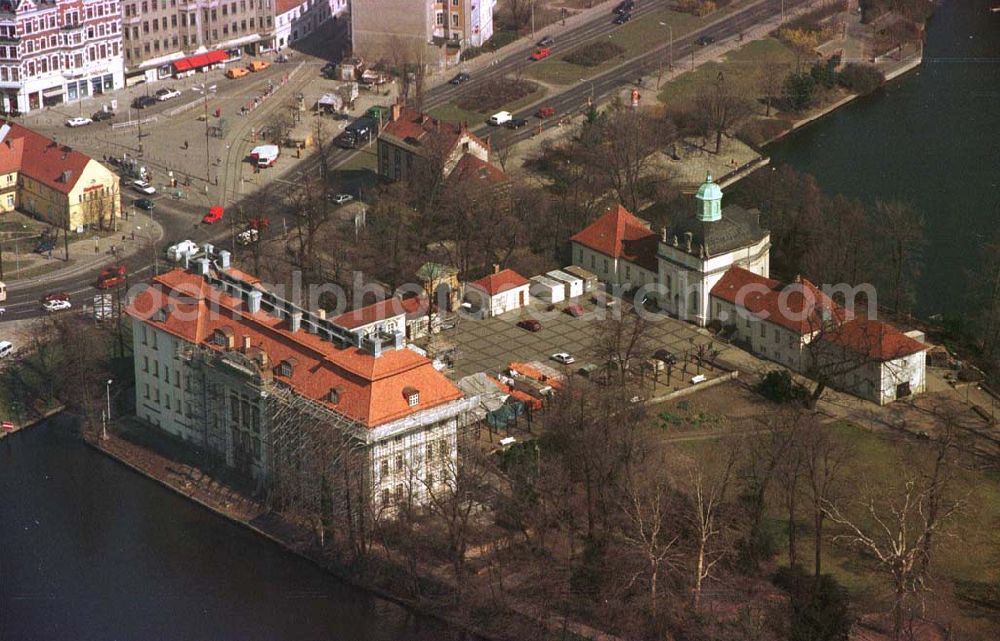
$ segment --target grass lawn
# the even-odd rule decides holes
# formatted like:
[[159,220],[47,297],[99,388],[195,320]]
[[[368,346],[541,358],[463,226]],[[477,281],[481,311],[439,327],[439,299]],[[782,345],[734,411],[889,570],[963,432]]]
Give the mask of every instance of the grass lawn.
[[716,80],[719,73],[723,73],[727,83],[732,83],[732,86],[745,88],[750,96],[756,97],[760,92],[757,88],[764,68],[769,65],[784,65],[791,67],[795,62],[795,54],[777,39],[769,38],[762,40],[753,41],[727,54],[721,63],[713,61],[702,65],[693,71],[686,72],[665,83],[659,92],[658,99],[662,102],[672,106],[685,104],[693,99],[701,87]]
[[[71,258],[68,262],[58,258],[54,258],[43,262],[36,262],[27,268],[23,262],[20,266],[20,270],[16,272],[17,261],[13,260],[3,260],[3,270],[6,282],[16,282],[23,279],[36,277],[54,271],[71,267],[76,261]],[[54,256],[59,256],[62,252],[61,244],[53,253]]]
[[[560,57],[569,51],[561,52],[547,59],[528,65],[525,75],[547,83],[565,85],[597,75],[629,59],[647,52],[669,42],[669,33],[668,26],[672,26],[674,39],[678,39],[709,21],[722,16],[724,12],[717,12],[703,19],[688,14],[665,10],[661,10],[633,20],[618,28],[609,35],[608,40],[624,48],[624,54],[593,67],[579,66],[562,61]],[[613,17],[608,15],[609,26]]]
[[513,102],[506,103],[488,113],[484,113],[461,108],[452,102],[433,108],[429,111],[430,115],[446,122],[458,122],[467,121],[471,127],[484,123],[491,114],[503,110],[514,112],[543,98],[547,92],[546,88],[536,84],[537,89]]
[[[938,535],[933,567],[935,576],[953,582],[965,616],[998,616],[985,605],[980,606],[977,598],[994,590],[1000,578],[1000,479],[994,474],[962,468],[954,493],[965,498],[967,507],[947,524],[945,535]],[[871,488],[883,496],[894,495],[908,473],[915,473],[918,462],[931,460],[932,446],[921,442],[895,439],[869,432],[847,422],[827,426],[840,442],[851,446],[852,453],[841,475],[846,499],[836,502],[846,514],[856,519],[864,511],[857,501]],[[876,602],[886,598],[890,584],[884,569],[875,573],[873,561],[844,545],[831,543],[828,538],[824,544],[823,570],[832,574],[849,589],[855,602],[867,609],[879,608]],[[772,499],[768,514],[768,529],[775,533],[779,550],[778,563],[787,564],[787,545],[785,513],[779,499]],[[798,552],[800,561],[807,570],[811,569],[813,552],[811,524],[807,504],[801,503]],[[706,456],[720,443],[717,439],[677,443],[695,456]],[[836,527],[827,521],[824,532],[830,536]]]
[[337,171],[362,171],[367,170],[376,173],[378,164],[377,145],[374,141],[370,147],[362,147],[357,150],[358,152],[350,157],[347,161],[337,167]]

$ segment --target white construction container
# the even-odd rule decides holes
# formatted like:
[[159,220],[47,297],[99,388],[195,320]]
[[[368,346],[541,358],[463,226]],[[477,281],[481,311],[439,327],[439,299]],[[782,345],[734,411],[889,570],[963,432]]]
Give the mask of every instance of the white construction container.
[[572,275],[561,270],[554,270],[547,273],[546,277],[561,283],[564,285],[565,293],[565,297],[568,299],[582,296],[584,292],[584,283],[583,279]]
[[565,285],[548,277],[539,275],[530,279],[530,286],[529,291],[532,296],[546,303],[555,304],[565,300]]

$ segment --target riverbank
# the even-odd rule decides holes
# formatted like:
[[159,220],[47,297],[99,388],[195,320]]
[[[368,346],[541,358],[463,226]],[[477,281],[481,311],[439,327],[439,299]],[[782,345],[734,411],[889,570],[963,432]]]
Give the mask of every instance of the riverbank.
[[[828,115],[864,96],[854,93],[838,99],[831,103],[812,110],[790,123],[790,127],[759,143],[758,146],[762,148],[784,138],[790,134]],[[882,86],[899,77],[919,67],[923,63],[922,47],[914,54],[901,60],[886,68],[882,69],[885,78]]]
[[15,421],[4,420],[0,426],[0,440],[26,429],[33,427],[64,411],[65,407],[61,404],[45,411],[38,417],[27,421],[28,422],[19,423]]
[[[403,606],[417,613],[437,618],[451,626],[490,641],[519,641],[525,638],[538,639],[540,629],[548,629],[552,638],[598,641],[626,641],[620,638],[552,613],[539,606],[507,597],[502,605],[457,603],[455,596],[459,591],[447,569],[419,562],[417,570],[422,594],[416,598],[400,592],[400,586],[410,585],[412,570],[389,558],[375,546],[362,566],[331,551],[332,534],[325,539],[326,547],[318,547],[316,531],[310,524],[297,522],[270,510],[220,479],[209,477],[199,469],[124,438],[114,430],[106,440],[95,434],[84,434],[84,441],[88,446],[165,488],[190,500],[196,505],[248,530],[286,551],[308,561],[346,583]],[[489,607],[495,609],[489,616],[483,616]]]

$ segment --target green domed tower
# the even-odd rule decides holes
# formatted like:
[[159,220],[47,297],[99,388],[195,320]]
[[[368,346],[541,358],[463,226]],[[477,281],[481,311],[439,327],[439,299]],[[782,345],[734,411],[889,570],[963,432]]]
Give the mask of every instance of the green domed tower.
[[701,201],[700,210],[698,213],[698,219],[703,222],[713,222],[721,220],[722,216],[721,211],[721,204],[723,193],[720,187],[713,182],[710,172],[696,194],[696,198]]

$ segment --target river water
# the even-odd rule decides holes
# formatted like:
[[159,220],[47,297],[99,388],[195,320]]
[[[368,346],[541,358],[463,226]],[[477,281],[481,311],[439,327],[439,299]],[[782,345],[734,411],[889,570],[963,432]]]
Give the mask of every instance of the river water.
[[1000,224],[1000,12],[988,11],[999,0],[943,0],[929,24],[923,65],[869,97],[858,100],[768,147],[767,152],[775,163],[788,163],[813,175],[827,193],[842,193],[872,204],[877,198],[909,200],[924,217],[927,243],[918,291],[917,313],[959,315],[965,307],[966,275],[975,270],[976,252],[990,232]]
[[405,609],[347,585],[243,529],[208,512],[83,445],[68,419],[57,419],[0,441],[0,641],[196,640],[201,641],[436,641],[463,638],[435,621],[414,616]]

